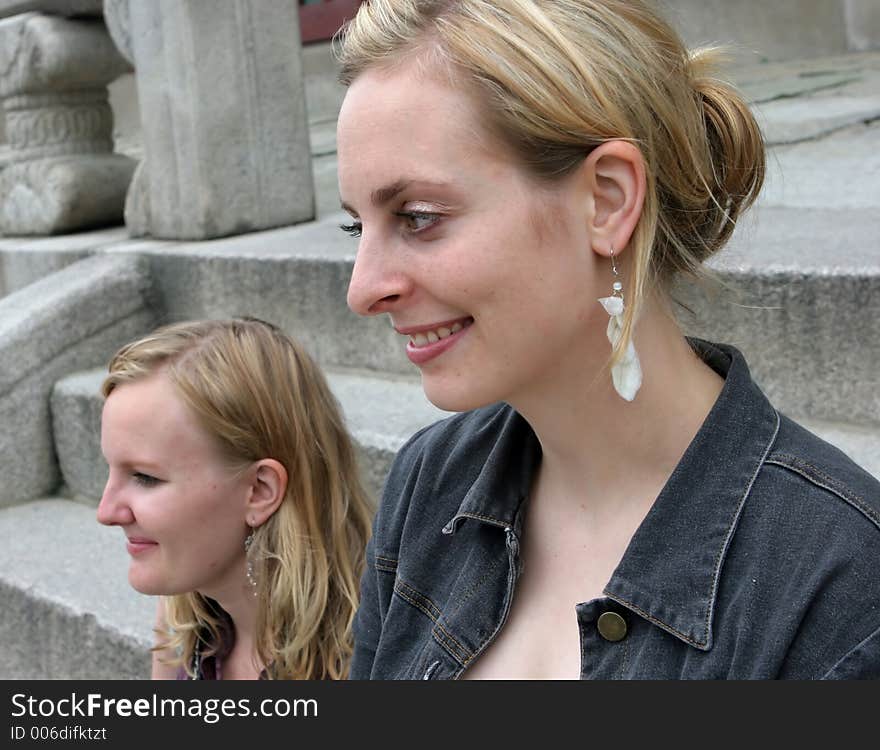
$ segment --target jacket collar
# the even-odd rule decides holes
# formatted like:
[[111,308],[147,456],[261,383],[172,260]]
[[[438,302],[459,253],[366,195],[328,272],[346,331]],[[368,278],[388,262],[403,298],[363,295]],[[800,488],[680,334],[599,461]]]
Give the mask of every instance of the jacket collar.
[[[718,399],[662,491],[634,535],[603,593],[696,649],[709,650],[712,645],[712,623],[721,569],[739,518],[754,481],[774,441],[779,427],[779,416],[751,376],[742,354],[736,348],[689,338],[690,346],[726,380]],[[468,518],[519,531],[522,507],[541,457],[540,443],[525,420],[510,407],[497,411],[486,428],[494,432],[496,441],[480,473],[467,492],[455,515],[442,530],[451,535],[461,521]]]
[[541,451],[538,439],[525,419],[509,406],[503,405],[479,430],[488,432],[486,439],[494,441],[490,452],[478,476],[466,493],[457,511],[443,529],[445,534],[452,534],[463,520],[472,519],[519,532],[522,521],[520,510],[531,489],[531,483],[540,463]]
[[734,348],[691,339],[690,344],[705,361],[726,379],[722,392],[691,444],[634,536],[605,590],[606,595],[701,651],[710,649],[712,644],[712,622],[722,566],[742,510],[755,479],[775,439],[779,426],[778,414],[751,377],[743,355]]

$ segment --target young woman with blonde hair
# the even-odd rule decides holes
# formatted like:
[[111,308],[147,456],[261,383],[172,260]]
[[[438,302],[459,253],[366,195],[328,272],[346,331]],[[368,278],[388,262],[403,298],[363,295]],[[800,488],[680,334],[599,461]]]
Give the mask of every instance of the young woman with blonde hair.
[[672,313],[669,288],[675,277],[700,275],[703,262],[722,247],[763,183],[765,158],[761,133],[741,96],[714,77],[712,50],[687,51],[673,29],[639,0],[368,0],[344,32],[341,44],[342,80],[348,86],[337,131],[340,194],[359,244],[347,301],[361,315],[388,314],[433,403],[459,414],[418,433],[397,455],[376,517],[355,627],[354,678],[791,678],[880,676],[880,485],[845,456],[777,412],[751,378],[743,356],[733,347],[684,338]]
[[255,319],[179,323],[162,328],[122,348],[113,358],[103,388],[102,449],[109,465],[109,478],[98,509],[98,521],[123,528],[131,558],[128,581],[141,593],[160,595],[153,678],[232,679],[339,679],[347,676],[352,648],[351,630],[371,513],[358,473],[354,450],[337,404],[320,370],[299,346],[275,326]]

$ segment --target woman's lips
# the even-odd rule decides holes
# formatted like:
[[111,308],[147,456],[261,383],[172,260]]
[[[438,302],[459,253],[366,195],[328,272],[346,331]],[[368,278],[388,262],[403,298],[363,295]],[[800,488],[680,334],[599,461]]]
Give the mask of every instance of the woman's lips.
[[127,539],[126,548],[129,554],[133,556],[142,554],[158,546],[157,542],[145,538],[131,537]]
[[463,327],[459,330],[443,338],[433,342],[429,342],[418,346],[413,342],[412,338],[407,342],[406,353],[411,362],[417,365],[422,365],[434,359],[444,353],[453,346],[467,333],[473,322],[473,318],[467,318],[462,321]]

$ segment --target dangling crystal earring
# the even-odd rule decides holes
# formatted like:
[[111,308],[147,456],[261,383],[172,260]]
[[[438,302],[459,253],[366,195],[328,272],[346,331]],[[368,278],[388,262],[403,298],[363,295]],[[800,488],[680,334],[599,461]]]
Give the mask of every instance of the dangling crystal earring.
[[[642,373],[639,359],[631,338],[623,355],[611,369],[612,381],[615,389],[621,397],[628,401],[633,400],[642,383]],[[612,286],[612,296],[602,298],[598,300],[609,315],[610,319],[606,332],[607,337],[613,349],[622,336],[624,305],[623,286],[619,278],[619,273],[616,266],[614,252],[611,246],[610,254],[614,279]]]
[[253,562],[250,555],[250,550],[254,540],[255,534],[255,529],[251,527],[250,532],[246,538],[244,544],[246,555],[247,564],[246,567],[246,576],[249,584],[252,588],[252,592],[255,597],[257,596],[257,584]]

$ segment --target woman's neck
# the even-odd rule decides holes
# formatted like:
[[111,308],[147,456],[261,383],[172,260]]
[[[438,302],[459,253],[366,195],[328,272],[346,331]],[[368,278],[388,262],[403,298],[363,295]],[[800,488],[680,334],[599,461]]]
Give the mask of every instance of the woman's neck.
[[603,329],[584,342],[582,350],[553,371],[547,381],[509,401],[531,425],[542,446],[541,482],[555,489],[554,496],[570,497],[599,511],[604,503],[610,512],[628,498],[642,498],[646,487],[662,488],[715,403],[724,381],[694,354],[674,320],[660,302],[647,303],[637,326],[634,341],[643,369],[643,385],[632,403],[624,400],[614,391],[607,365],[610,348]]

